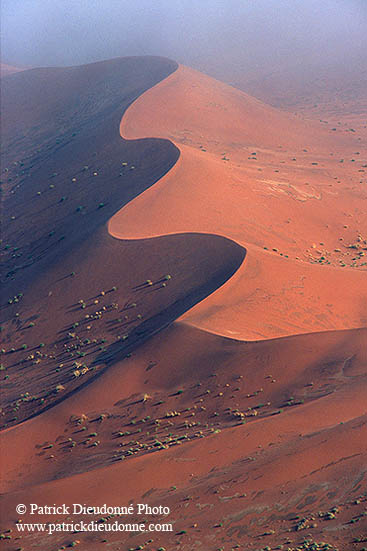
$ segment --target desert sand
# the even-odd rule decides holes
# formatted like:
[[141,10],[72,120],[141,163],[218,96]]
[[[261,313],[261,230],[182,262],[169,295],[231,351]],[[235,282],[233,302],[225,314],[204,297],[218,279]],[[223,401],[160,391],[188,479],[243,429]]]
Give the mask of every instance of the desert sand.
[[[365,262],[366,236],[365,183],[360,181],[364,157],[346,166],[339,161],[344,155],[352,158],[359,139],[321,128],[312,121],[301,121],[296,117],[273,109],[237,90],[187,68],[181,66],[176,72],[142,96],[129,108],[121,123],[121,134],[128,138],[155,136],[172,140],[182,152],[177,164],[158,184],[141,195],[113,217],[109,223],[109,230],[114,236],[134,238],[186,231],[221,233],[252,251],[237,275],[226,286],[190,312],[185,319],[208,330],[239,338],[265,338],[318,330],[360,327],[366,324],[366,313],[363,306],[365,274],[357,271]],[[333,268],[344,267],[347,274]],[[330,283],[325,290],[325,279]]]
[[[271,107],[239,90],[161,57],[120,58],[81,67],[33,69],[4,77],[3,134],[4,233],[2,243],[2,395],[1,469],[2,473],[1,533],[8,550],[64,549],[159,550],[335,549],[360,551],[366,543],[366,399],[367,371],[366,286],[366,130],[360,122],[352,127],[353,105],[343,110],[343,125],[323,125],[303,108],[301,115]],[[170,515],[134,516],[129,521],[172,522],[171,533],[20,533],[15,523],[56,522],[53,515],[16,514],[17,503],[112,505],[145,504],[170,507]],[[85,517],[60,514],[57,521],[77,521]],[[104,516],[99,523],[111,523],[117,518]]]

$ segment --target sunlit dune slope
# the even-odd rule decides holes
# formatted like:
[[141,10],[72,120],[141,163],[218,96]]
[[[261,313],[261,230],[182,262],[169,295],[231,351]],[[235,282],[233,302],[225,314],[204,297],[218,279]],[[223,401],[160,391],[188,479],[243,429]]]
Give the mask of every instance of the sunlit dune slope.
[[206,300],[192,308],[183,318],[193,325],[231,337],[238,338],[258,339],[302,333],[306,332],[355,327],[365,327],[367,322],[366,273],[361,271],[349,273],[335,267],[326,267],[305,263],[288,261],[251,246],[247,250],[246,261],[229,281]]
[[[229,543],[249,544],[259,533],[262,524],[275,529],[273,542],[280,542],[292,525],[290,512],[297,511],[303,516],[343,503],[343,523],[354,515],[345,505],[360,496],[366,456],[364,438],[366,427],[364,396],[366,391],[366,330],[361,330],[305,335],[254,343],[241,342],[206,333],[179,322],[142,345],[132,358],[117,364],[83,390],[42,415],[4,433],[2,446],[22,445],[13,463],[4,470],[4,490],[13,492],[2,499],[6,525],[17,516],[13,511],[16,503],[80,503],[80,495],[85,503],[119,505],[130,501],[168,504],[171,509],[170,521],[175,521],[175,533],[157,540],[175,546],[178,531],[186,530],[185,544],[204,543],[214,524],[224,521],[215,532]],[[235,531],[234,515],[246,512],[247,532]],[[195,509],[182,509],[182,502],[189,495]],[[194,503],[213,503],[213,507],[197,508]],[[192,530],[194,514],[201,531]],[[334,542],[345,535],[337,533],[332,535]],[[137,546],[144,536],[133,536]],[[177,487],[174,492],[162,488]],[[324,528],[321,524],[314,536]],[[88,543],[81,534],[82,543]]]
[[[151,89],[133,105],[125,115],[121,125],[121,133],[128,138],[149,137],[151,132],[157,137],[167,137],[168,132],[174,140],[180,139],[195,146],[197,138],[207,139],[212,144],[232,146],[236,145],[241,146],[254,145],[262,148],[287,147],[303,148],[311,138],[326,151],[328,145],[322,132],[316,139],[313,133],[317,126],[310,122],[300,121],[292,115],[278,110],[235,88],[227,85],[193,69],[181,65],[175,72],[157,86]],[[154,105],[155,109],[148,112],[149,108]]]
[[[179,147],[181,155],[174,167],[153,187],[142,194],[113,217],[109,223],[109,230],[114,236],[133,238],[192,230],[225,235],[250,248],[251,253],[235,283],[227,285],[226,304],[220,304],[221,314],[214,318],[212,312],[218,308],[215,295],[200,305],[200,325],[210,330],[230,335],[229,324],[241,327],[237,334],[241,338],[267,337],[324,329],[356,327],[364,325],[366,320],[365,295],[362,274],[357,272],[364,269],[367,244],[364,173],[364,158],[358,133],[341,133],[276,110],[237,90],[181,65],[176,72],[141,96],[126,112],[121,123],[121,134],[127,138],[153,136],[169,138]],[[294,298],[293,292],[288,293],[287,288],[302,285],[302,279],[307,279],[307,294],[298,293],[295,307],[308,313],[290,312],[286,304]],[[282,289],[282,312],[267,299],[273,295],[273,286]],[[254,270],[250,273],[250,262],[258,267],[258,277],[249,284],[256,288],[257,298],[247,289],[246,274],[253,279]],[[277,319],[272,325],[261,314],[261,309]],[[320,297],[321,286],[327,281],[330,290]],[[198,319],[195,312],[184,318],[196,323]],[[330,297],[334,285],[333,295],[341,298],[338,303]],[[236,307],[241,293],[241,311]],[[253,316],[253,301],[259,315]],[[209,320],[203,321],[207,312]]]

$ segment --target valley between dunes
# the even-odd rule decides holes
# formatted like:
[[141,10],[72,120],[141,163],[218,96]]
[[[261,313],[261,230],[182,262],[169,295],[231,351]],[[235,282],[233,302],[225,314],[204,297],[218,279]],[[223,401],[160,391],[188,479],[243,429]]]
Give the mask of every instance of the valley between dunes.
[[[126,551],[308,549],[361,550],[366,543],[367,463],[367,309],[366,125],[348,125],[346,106],[341,106],[332,125],[276,109],[207,76],[162,57],[119,58],[81,67],[27,70],[4,77],[3,170],[4,206],[2,332],[2,395],[1,470],[2,474],[1,533],[8,550],[67,549]],[[57,522],[52,515],[16,514],[17,503],[110,505],[147,504],[170,507],[169,515],[118,517],[119,522],[172,523],[172,532],[66,532],[44,533],[20,532],[17,526],[28,522]],[[93,519],[58,514],[58,523]],[[101,524],[113,523],[117,517],[93,518]]]

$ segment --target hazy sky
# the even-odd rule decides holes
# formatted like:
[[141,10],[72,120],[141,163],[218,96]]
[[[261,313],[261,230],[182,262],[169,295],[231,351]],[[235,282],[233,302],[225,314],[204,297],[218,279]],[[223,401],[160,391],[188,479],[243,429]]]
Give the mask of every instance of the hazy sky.
[[351,58],[367,56],[367,0],[1,0],[2,61],[12,65],[31,66],[80,64],[118,56],[152,54],[166,56],[214,75],[219,64],[234,80],[236,74],[244,71],[265,73],[295,63],[348,63]]

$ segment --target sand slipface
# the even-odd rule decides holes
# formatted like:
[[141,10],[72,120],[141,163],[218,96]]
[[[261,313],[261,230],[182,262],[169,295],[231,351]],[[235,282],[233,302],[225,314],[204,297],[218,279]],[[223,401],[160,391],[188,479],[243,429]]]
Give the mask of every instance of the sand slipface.
[[[2,276],[8,298],[2,305],[4,391],[2,409],[1,449],[12,451],[2,455],[2,537],[15,549],[73,548],[98,551],[106,545],[113,550],[324,549],[362,549],[365,515],[367,349],[364,254],[366,242],[362,149],[363,132],[342,133],[268,106],[246,94],[172,61],[156,57],[118,59],[77,68],[31,70],[6,79],[4,177],[8,223]],[[37,519],[27,511],[21,522],[57,522],[48,504],[57,508],[57,521],[136,522],[172,523],[172,531],[143,533],[93,532],[39,534],[14,530],[20,517],[15,508],[18,504],[39,504]],[[119,516],[85,513],[87,507],[133,507],[133,513]]]

